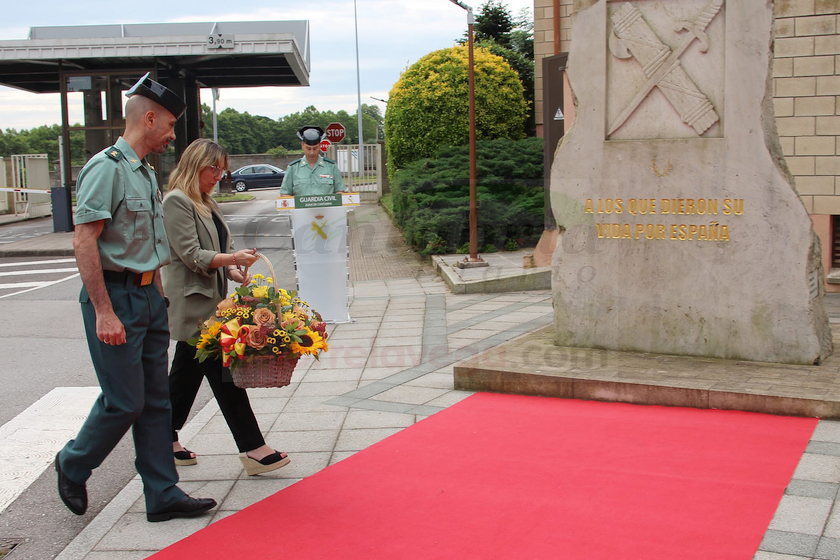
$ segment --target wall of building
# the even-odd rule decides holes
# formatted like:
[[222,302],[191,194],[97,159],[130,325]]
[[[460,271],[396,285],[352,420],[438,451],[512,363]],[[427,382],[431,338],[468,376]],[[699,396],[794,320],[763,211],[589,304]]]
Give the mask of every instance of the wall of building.
[[[773,77],[776,122],[784,154],[803,203],[814,220],[815,230],[822,240],[823,260],[828,278],[827,291],[840,292],[840,269],[831,270],[834,241],[833,232],[834,220],[840,220],[840,0],[777,0],[775,4],[775,36]],[[535,78],[535,106],[538,134],[541,130],[543,117],[542,68],[541,58],[555,54],[553,13],[555,0],[534,0]],[[560,0],[560,52],[569,52],[571,40],[571,21],[575,6],[574,0]]]

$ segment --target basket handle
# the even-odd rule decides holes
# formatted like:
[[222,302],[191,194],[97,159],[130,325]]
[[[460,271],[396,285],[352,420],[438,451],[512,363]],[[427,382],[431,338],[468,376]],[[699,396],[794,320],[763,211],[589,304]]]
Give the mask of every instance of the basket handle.
[[[259,252],[255,252],[255,256],[263,260],[266,264],[269,270],[273,283],[276,287],[277,282],[275,272],[273,268],[272,264],[268,258],[263,254]],[[247,277],[250,266],[245,266],[243,275]]]

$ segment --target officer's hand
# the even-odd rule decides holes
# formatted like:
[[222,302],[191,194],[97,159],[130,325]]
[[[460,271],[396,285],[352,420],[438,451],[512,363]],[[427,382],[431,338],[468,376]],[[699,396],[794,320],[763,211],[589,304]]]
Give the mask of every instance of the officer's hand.
[[250,282],[251,276],[252,275],[244,273],[244,271],[236,268],[229,268],[229,275],[230,279],[240,284],[246,284]]
[[121,345],[126,343],[126,336],[124,326],[114,312],[97,314],[96,325],[97,336],[101,342],[111,345]]
[[260,258],[256,256],[255,257],[256,249],[243,249],[235,252],[236,263],[243,266],[250,267]]

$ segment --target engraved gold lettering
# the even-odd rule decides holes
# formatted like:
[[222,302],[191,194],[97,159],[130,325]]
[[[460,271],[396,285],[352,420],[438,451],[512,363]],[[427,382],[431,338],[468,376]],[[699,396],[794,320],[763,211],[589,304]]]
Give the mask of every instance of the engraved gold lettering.
[[718,213],[718,200],[714,199],[709,199],[708,202],[709,208],[708,213],[717,215]]
[[727,215],[731,215],[732,211],[732,203],[731,199],[724,199],[723,202],[723,214],[729,216]]
[[672,240],[676,240],[678,239],[677,234],[677,225],[675,224],[671,224],[670,233],[670,239]]
[[698,226],[693,224],[692,224],[688,226],[689,232],[689,240],[693,240],[694,236],[697,235],[698,231]]
[[[640,238],[643,233],[645,229],[645,225],[643,224],[636,224],[635,231],[636,229],[635,238],[636,239],[640,239]],[[631,198],[631,202],[632,204],[632,200]]]
[[728,230],[728,226],[724,225],[721,225],[720,230],[720,240],[723,241],[730,241]]
[[596,224],[598,239],[608,238],[609,232],[609,228],[607,224],[599,224]]
[[708,240],[707,231],[707,226],[705,225],[700,225],[699,228],[698,236],[698,240]]
[[734,202],[733,212],[734,214],[739,216],[743,214],[744,203],[743,199],[735,199]]
[[685,199],[678,199],[677,202],[677,214],[683,215],[686,213],[685,210]]
[[629,224],[624,224],[622,230],[622,239],[630,239],[632,238],[631,233],[631,229]]
[[693,199],[687,199],[686,204],[686,214],[695,214],[695,200]]
[[687,225],[683,224],[679,224],[678,227],[679,234],[678,236],[679,240],[688,240]]
[[623,212],[623,199],[619,198],[615,200],[615,213],[618,214],[622,214]]
[[614,223],[615,224],[611,224],[611,237],[614,238],[620,238],[621,236],[621,228],[620,224]]
[[584,213],[592,214],[594,213],[593,208],[593,204],[592,199],[587,199],[585,204],[585,208]]
[[655,229],[654,224],[649,223],[645,225],[645,237],[649,240],[654,239],[655,235]]
[[662,240],[666,239],[666,229],[664,224],[658,224],[657,226],[657,230],[656,239],[662,239]]

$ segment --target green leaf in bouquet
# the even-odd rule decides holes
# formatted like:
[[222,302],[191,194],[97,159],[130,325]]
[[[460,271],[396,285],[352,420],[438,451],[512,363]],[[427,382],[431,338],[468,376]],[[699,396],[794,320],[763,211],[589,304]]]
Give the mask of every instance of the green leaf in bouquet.
[[200,340],[200,338],[194,337],[196,338],[191,338],[187,340],[187,343],[192,346],[197,346],[197,345]]
[[249,288],[244,286],[239,286],[241,287],[236,288],[235,292],[240,296],[248,296],[250,292]]
[[268,294],[269,298],[273,298],[272,299],[276,297],[277,293],[276,289],[272,286],[268,288]]

